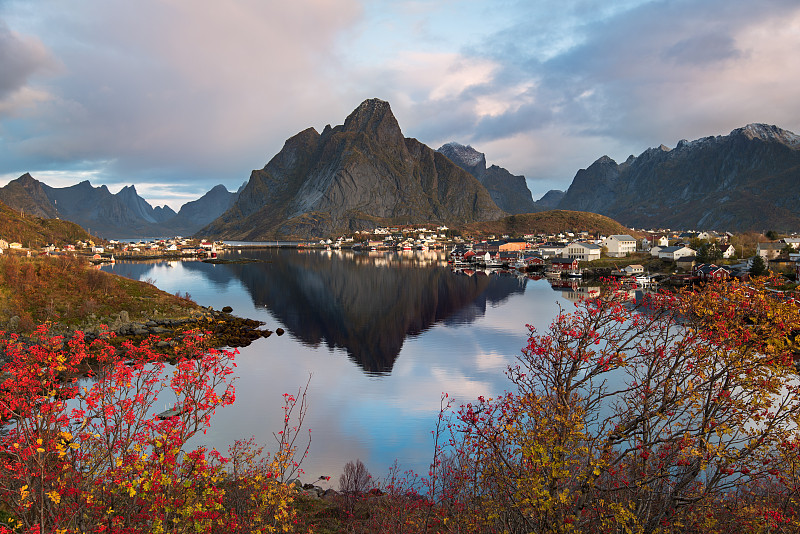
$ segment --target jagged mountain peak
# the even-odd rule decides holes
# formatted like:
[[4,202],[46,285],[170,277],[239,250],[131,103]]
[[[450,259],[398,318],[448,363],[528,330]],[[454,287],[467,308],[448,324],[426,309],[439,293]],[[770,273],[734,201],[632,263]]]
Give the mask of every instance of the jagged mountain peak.
[[202,231],[203,235],[245,240],[297,236],[311,237],[375,227],[379,225],[406,224],[419,221],[444,223],[449,225],[480,220],[493,220],[503,215],[484,186],[474,177],[447,158],[413,138],[405,138],[387,102],[370,98],[361,103],[340,125],[324,127],[322,135],[309,128],[287,140],[282,150],[271,159],[263,169],[253,171],[247,184],[232,207]]
[[474,176],[489,192],[492,198],[499,207],[509,213],[530,213],[538,210],[527,185],[525,177],[512,175],[508,170],[493,164],[487,168],[485,154],[469,145],[465,146],[453,141],[441,146],[437,151],[445,156],[457,165]]
[[363,101],[346,119],[343,126],[344,131],[351,132],[362,132],[375,137],[378,142],[400,142],[403,138],[401,130],[388,102],[374,98]]
[[789,131],[780,128],[774,125],[770,125],[762,123],[752,123],[740,128],[731,131],[731,135],[743,135],[749,139],[759,139],[765,141],[778,141],[793,148],[800,147],[800,136]]
[[469,145],[465,146],[456,142],[449,142],[436,150],[443,154],[458,164],[461,163],[468,167],[476,167],[482,164],[485,166],[486,162],[485,155]]
[[606,155],[603,155],[592,164],[592,166],[599,165],[612,165],[616,166],[617,164],[615,160]]

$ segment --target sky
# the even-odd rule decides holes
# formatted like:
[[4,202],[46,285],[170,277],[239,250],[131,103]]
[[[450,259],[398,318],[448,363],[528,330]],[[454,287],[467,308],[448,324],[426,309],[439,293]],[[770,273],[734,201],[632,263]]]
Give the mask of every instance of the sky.
[[220,183],[234,191],[281,149],[285,140],[311,125],[321,132],[326,124],[338,125],[366,98],[388,100],[405,136],[415,138],[435,149],[452,140],[486,153],[487,162],[525,176],[535,200],[551,189],[567,190],[576,172],[605,154],[619,161],[662,143],[673,148],[679,140],[724,134],[750,123],[768,123],[800,134],[800,3],[796,0],[296,0],[135,0],[0,0],[0,186],[27,172],[50,186],[64,187],[86,180],[115,192],[130,184],[152,205],[182,206]]

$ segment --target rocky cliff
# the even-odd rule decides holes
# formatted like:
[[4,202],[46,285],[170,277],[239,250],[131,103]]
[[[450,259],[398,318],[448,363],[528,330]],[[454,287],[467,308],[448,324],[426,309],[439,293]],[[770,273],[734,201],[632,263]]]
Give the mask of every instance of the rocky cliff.
[[567,193],[558,205],[559,209],[588,211],[609,216],[630,227],[644,227],[699,228],[737,231],[774,229],[780,231],[797,230],[800,226],[800,136],[771,125],[751,124],[732,131],[729,135],[703,138],[693,141],[681,140],[674,149],[663,146],[648,149],[637,157],[631,156],[621,165],[605,155],[586,169],[578,171]]
[[533,200],[532,195],[528,187],[524,176],[512,174],[507,170],[494,164],[487,168],[485,155],[470,146],[465,146],[455,142],[450,142],[436,150],[446,156],[457,165],[471,174],[487,189],[491,197],[500,208],[511,214],[530,213],[543,210]]
[[415,139],[405,138],[387,102],[373,99],[365,101],[347,117],[343,125],[325,127],[321,134],[310,127],[287,140],[282,150],[262,169],[253,171],[247,184],[232,207],[218,219],[201,231],[202,235],[231,239],[252,240],[278,238],[311,238],[385,225],[426,222],[454,225],[472,221],[496,219],[504,215],[478,180],[445,157]]

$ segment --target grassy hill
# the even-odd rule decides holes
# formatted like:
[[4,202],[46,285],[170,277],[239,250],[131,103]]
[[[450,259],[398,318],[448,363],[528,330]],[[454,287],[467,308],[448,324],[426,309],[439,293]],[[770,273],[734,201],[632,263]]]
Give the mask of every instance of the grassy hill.
[[556,234],[562,232],[578,232],[585,231],[591,234],[634,234],[631,230],[611,218],[594,213],[575,211],[555,210],[536,213],[512,215],[496,221],[488,221],[468,224],[460,227],[461,232],[467,235],[480,236],[489,234],[519,236],[527,234]]
[[[93,322],[113,321],[113,317],[121,311],[126,311],[131,320],[145,320],[158,317],[183,317],[199,306],[187,298],[168,294],[149,284],[117,276],[93,268],[84,258],[69,256],[44,256],[28,258],[20,255],[7,253],[0,256],[0,325],[22,333],[29,333],[34,326],[48,321],[70,328],[81,327]],[[17,317],[13,325],[8,322],[13,317]]]
[[92,238],[86,230],[74,223],[58,219],[47,219],[23,214],[0,202],[0,238],[10,242],[19,242],[26,248],[36,249],[50,244],[61,245],[70,243],[74,244],[77,240],[87,241]]

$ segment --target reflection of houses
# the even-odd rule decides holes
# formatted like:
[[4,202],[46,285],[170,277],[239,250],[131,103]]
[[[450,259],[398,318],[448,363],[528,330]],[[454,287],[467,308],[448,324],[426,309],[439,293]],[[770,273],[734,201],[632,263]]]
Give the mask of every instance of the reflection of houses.
[[600,294],[600,286],[581,286],[575,285],[567,291],[562,291],[562,296],[568,300],[575,302],[582,300],[598,297]]
[[610,235],[603,241],[603,245],[608,249],[608,256],[613,257],[623,257],[636,251],[636,241],[631,235]]
[[573,242],[567,246],[563,253],[568,258],[573,259],[577,259],[581,261],[592,261],[600,259],[601,253],[601,247],[598,245],[590,243],[578,242]]

